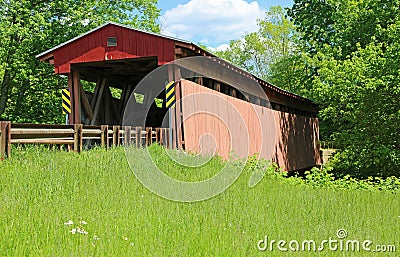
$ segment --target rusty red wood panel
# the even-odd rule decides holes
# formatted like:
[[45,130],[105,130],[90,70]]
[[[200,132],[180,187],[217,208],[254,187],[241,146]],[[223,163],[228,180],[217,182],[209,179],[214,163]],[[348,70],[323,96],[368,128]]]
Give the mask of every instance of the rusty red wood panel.
[[136,34],[136,38],[135,39],[137,44],[136,45],[136,53],[138,56],[142,56],[142,54],[144,51],[144,50],[143,33],[139,33],[141,32],[137,33],[134,34]]
[[[115,25],[109,24],[66,45],[59,48],[54,51],[54,62],[55,72],[63,74],[70,72],[70,63],[76,63],[89,62],[110,60],[141,57],[157,56],[159,61],[159,65],[175,60],[175,42],[174,40]],[[107,46],[107,37],[117,37],[117,46],[111,47]]]
[[131,55],[135,54],[135,51],[132,50],[132,48],[136,48],[136,46],[134,47],[131,46],[136,42],[130,38],[132,33],[124,33],[122,30],[121,34],[122,38],[118,40],[121,41],[122,41],[122,51],[126,53]]
[[296,170],[313,166],[319,162],[318,135],[318,119],[285,113],[248,103],[201,86],[190,81],[182,80],[182,92],[183,100],[182,105],[185,148],[189,151],[209,155],[215,149],[218,155],[227,158],[233,149],[234,154],[242,158],[256,154],[265,159],[271,159],[287,170]]
[[138,41],[137,43],[136,34],[138,33],[127,33],[126,32],[125,37],[127,36],[129,41],[129,43],[127,47],[126,48],[125,52],[126,52],[132,55],[137,56],[137,47]]
[[[164,57],[161,59],[159,59],[159,65],[167,63],[173,61],[175,58],[175,42],[172,40],[163,40],[163,45],[162,52]],[[170,51],[170,49],[173,49],[173,51]],[[161,48],[158,49],[161,51]]]
[[275,151],[276,153],[276,162],[290,170],[306,168],[320,163],[318,144],[318,120],[315,118],[306,117],[292,114],[275,111],[275,121],[278,128],[276,136],[278,138]]
[[[166,56],[164,52],[164,41],[166,41],[161,38],[157,38],[156,40],[156,44],[157,52],[159,53],[158,58],[159,62],[164,62],[165,56]],[[172,48],[174,48],[174,46],[169,47]],[[174,55],[173,58],[172,60],[174,60]],[[167,50],[168,52],[168,47]]]
[[[153,47],[153,49],[156,45],[157,44],[152,44],[153,40],[155,43],[157,39],[156,38],[152,38],[152,35],[147,34],[143,33],[141,33],[142,35],[142,39],[141,41],[143,45],[143,49],[141,53],[139,53],[140,55],[145,56],[151,56],[151,52],[153,51],[149,50]],[[157,52],[157,48],[156,50],[155,48],[153,52]]]

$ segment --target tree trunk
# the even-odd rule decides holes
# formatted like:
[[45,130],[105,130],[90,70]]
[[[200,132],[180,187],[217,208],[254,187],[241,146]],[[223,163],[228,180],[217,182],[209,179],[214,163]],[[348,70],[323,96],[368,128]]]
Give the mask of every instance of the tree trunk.
[[[18,36],[15,31],[14,33],[16,34],[11,34],[9,37],[9,42],[8,51],[5,56],[6,57],[4,61],[5,67],[3,78],[1,85],[0,106],[0,116],[5,112],[8,98],[9,98],[9,94],[12,77],[11,76],[10,63],[13,59],[12,58],[15,53],[15,49],[14,49],[13,45],[19,45],[20,41],[20,40]],[[15,24],[16,20],[16,16],[13,16],[10,26],[11,27]]]
[[9,88],[10,88],[11,76],[10,72],[6,67],[3,78],[1,86],[0,106],[0,115],[2,115],[5,111],[8,98]]
[[21,87],[18,87],[19,92],[17,94],[17,99],[15,104],[16,104],[15,110],[16,110],[18,116],[21,116],[21,113],[23,113],[23,107],[25,95],[27,88],[26,84],[27,85],[29,85],[29,80],[25,80],[23,84],[22,82]]

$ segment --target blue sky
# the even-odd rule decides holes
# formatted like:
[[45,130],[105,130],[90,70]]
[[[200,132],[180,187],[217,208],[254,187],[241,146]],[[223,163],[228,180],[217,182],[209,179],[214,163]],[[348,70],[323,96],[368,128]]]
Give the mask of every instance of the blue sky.
[[194,43],[201,43],[209,47],[220,49],[225,49],[230,40],[237,39],[246,32],[252,32],[257,30],[257,18],[265,18],[265,12],[270,6],[279,5],[285,7],[289,7],[293,4],[293,0],[230,0],[159,0],[158,8],[162,9],[160,21],[161,25],[162,33],[168,35],[182,39],[188,40]]

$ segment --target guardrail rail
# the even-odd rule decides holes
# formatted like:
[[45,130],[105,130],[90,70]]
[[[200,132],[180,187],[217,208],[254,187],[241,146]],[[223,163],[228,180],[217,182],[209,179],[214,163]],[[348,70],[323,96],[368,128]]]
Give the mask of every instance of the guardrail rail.
[[107,149],[111,146],[121,146],[119,145],[130,146],[132,145],[137,147],[148,146],[153,143],[159,143],[166,147],[170,147],[169,136],[169,128],[161,128],[122,126],[110,126],[106,125],[96,126],[91,126],[79,124],[68,125],[46,124],[13,124],[8,121],[0,121],[0,156],[1,160],[11,156],[11,145],[26,144],[61,145],[66,145],[68,150],[72,150],[78,153],[82,151],[84,142],[91,144],[97,144]]

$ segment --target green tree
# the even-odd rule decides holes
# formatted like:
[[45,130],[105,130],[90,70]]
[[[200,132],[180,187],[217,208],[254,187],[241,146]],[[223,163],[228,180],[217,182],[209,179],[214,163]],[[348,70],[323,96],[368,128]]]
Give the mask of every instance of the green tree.
[[303,49],[299,45],[299,35],[293,23],[287,16],[286,10],[279,6],[273,6],[266,14],[265,18],[258,21],[258,32],[244,34],[240,40],[231,40],[228,50],[215,52],[216,55],[233,63],[279,87],[292,92],[302,95],[307,95],[308,91],[307,85],[310,84],[310,77],[314,70],[309,64],[309,56],[303,52]]
[[[276,71],[282,72],[282,74],[288,74],[287,70],[282,70],[280,66],[285,58],[292,57],[296,50],[296,44],[294,40],[296,32],[293,23],[286,18],[286,11],[280,6],[273,6],[266,14],[265,18],[258,21],[258,32],[249,33],[245,34],[241,39],[231,41],[228,49],[214,53],[218,56],[229,61],[262,78],[276,84],[281,87],[286,88],[290,87],[290,82],[281,76],[274,76]],[[290,66],[290,69],[295,67]],[[286,65],[290,64],[288,61]]]
[[235,40],[230,41],[229,48],[223,51],[219,51],[214,53],[219,57],[229,61],[248,71],[261,77],[266,77],[268,73],[268,67],[264,65],[269,57],[266,53],[266,46],[262,43],[263,39],[255,32],[244,35],[241,39]]
[[113,21],[155,32],[159,32],[159,26],[157,22],[159,11],[156,6],[157,0],[129,0],[119,1],[91,0],[85,1],[67,0],[43,1],[25,0],[17,1],[3,0],[0,5],[0,35],[2,39],[0,43],[0,118],[20,122],[62,122],[62,115],[57,107],[60,97],[60,88],[65,87],[65,79],[52,75],[52,70],[50,66],[39,62],[35,57],[39,53],[74,37],[108,21]]
[[288,12],[301,36],[301,45],[307,54],[308,65],[313,72],[302,74],[311,82],[306,88],[306,95],[319,103],[321,107],[320,117],[321,123],[321,134],[324,139],[334,140],[342,151],[336,158],[335,169],[338,174],[352,173],[360,176],[379,175],[386,176],[399,174],[400,162],[399,126],[400,120],[400,79],[399,33],[400,1],[372,0],[350,0],[330,1],[308,0],[304,1],[296,0],[293,6]]
[[294,0],[294,5],[288,9],[288,14],[296,26],[296,30],[300,32],[303,45],[309,54],[315,54],[323,49],[330,48],[329,52],[335,54],[334,57],[341,60],[349,58],[352,53],[358,50],[358,45],[363,48],[373,41],[380,42],[385,41],[386,33],[381,33],[398,19],[399,5],[399,0],[322,0]]

